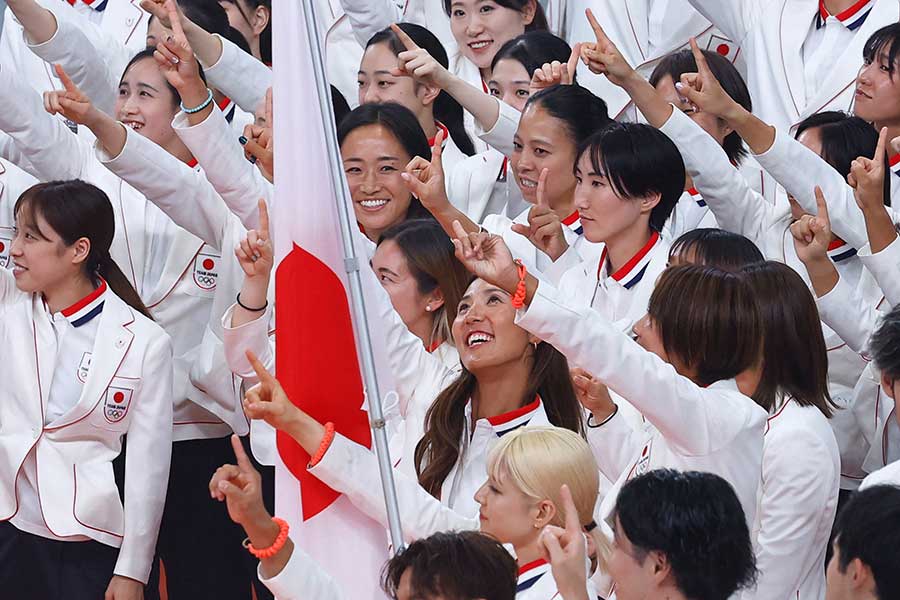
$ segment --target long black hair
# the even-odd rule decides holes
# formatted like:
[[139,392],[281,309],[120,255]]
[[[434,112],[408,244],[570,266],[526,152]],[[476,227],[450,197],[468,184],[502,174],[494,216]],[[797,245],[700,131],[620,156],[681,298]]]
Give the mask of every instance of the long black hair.
[[[447,129],[456,146],[467,156],[471,156],[475,154],[474,144],[465,129],[463,109],[461,105],[446,92],[441,90],[434,102],[433,110],[435,119],[443,124]],[[445,49],[437,37],[427,29],[415,24],[402,22],[397,24],[419,47],[424,49],[440,64],[445,68],[449,68],[449,60]],[[373,35],[366,44],[366,49],[378,44],[385,44],[396,56],[407,49],[391,28],[386,28]]]
[[506,42],[496,53],[491,63],[492,72],[500,60],[508,59],[518,61],[526,70],[530,78],[535,71],[546,63],[557,61],[564,63],[568,60],[571,54],[571,47],[566,41],[546,30],[532,30],[518,36]]
[[[535,13],[533,19],[525,28],[526,32],[538,30],[548,30],[549,27],[544,10],[541,4],[538,0],[493,0],[497,5],[522,13],[527,5],[533,1],[535,8]],[[444,8],[447,15],[451,16],[451,10],[452,0],[443,0]]]
[[113,209],[108,196],[96,186],[80,180],[40,182],[27,189],[16,201],[14,211],[17,223],[24,218],[32,223],[34,228],[42,235],[37,225],[38,214],[59,235],[65,245],[70,246],[81,238],[87,238],[90,243],[89,255],[83,264],[86,276],[95,287],[100,285],[100,278],[104,279],[113,292],[136,311],[148,318],[152,317],[132,285],[109,254],[115,231],[115,221]]

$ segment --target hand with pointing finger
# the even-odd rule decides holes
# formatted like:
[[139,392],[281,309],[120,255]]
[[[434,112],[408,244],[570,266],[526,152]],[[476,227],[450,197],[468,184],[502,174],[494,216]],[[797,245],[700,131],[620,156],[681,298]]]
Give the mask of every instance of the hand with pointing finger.
[[[247,230],[247,235],[238,245],[235,249],[235,255],[247,279],[255,278],[264,280],[267,287],[274,261],[274,253],[270,237],[268,209],[264,200],[260,199],[258,203],[259,215],[259,230]],[[246,304],[251,302],[244,297]],[[265,289],[262,296],[265,297]]]
[[[237,435],[231,435],[231,441],[237,464],[226,464],[216,470],[208,484],[211,497],[221,502],[226,502],[229,517],[236,523],[247,529],[248,526],[264,526],[272,520],[263,503],[261,477],[253,465]],[[277,526],[275,530],[277,536]]]
[[732,99],[722,87],[710,68],[704,55],[697,44],[696,39],[691,38],[690,43],[693,55],[698,69],[698,73],[684,73],[676,84],[676,89],[699,110],[709,113],[730,122],[739,117],[745,109]]
[[793,223],[790,228],[797,254],[801,261],[806,265],[823,261],[831,262],[827,255],[828,246],[833,239],[826,201],[822,190],[817,185],[815,192],[817,207],[817,216],[805,215]]
[[175,0],[166,0],[163,6],[171,25],[173,34],[166,39],[159,41],[154,52],[154,57],[163,75],[169,83],[179,91],[185,106],[197,106],[207,99],[207,88],[199,73],[199,66],[183,29]]
[[560,218],[551,208],[545,194],[546,180],[549,172],[546,168],[541,171],[538,182],[536,193],[537,203],[528,212],[528,226],[516,222],[512,226],[513,231],[529,239],[534,246],[546,254],[555,262],[568,248]]
[[544,557],[551,565],[552,574],[559,593],[566,600],[584,600],[588,599],[587,586],[587,545],[582,524],[568,486],[564,484],[560,490],[563,506],[559,508],[563,511],[565,519],[565,529],[550,525],[545,527],[541,534],[540,541]]
[[395,76],[408,76],[412,77],[421,84],[436,87],[442,89],[446,87],[452,77],[449,71],[442,65],[426,50],[418,46],[409,35],[405,32],[395,23],[390,26],[393,32],[405,47],[405,51],[399,53],[397,58],[399,62],[397,69],[391,72]]
[[635,75],[635,71],[618,49],[605,33],[590,9],[586,9],[586,15],[595,34],[596,42],[582,44],[581,56],[584,62],[593,73],[606,75],[610,82],[618,86],[623,86],[629,78]]
[[488,283],[495,285],[508,292],[513,293],[518,283],[518,271],[511,254],[501,236],[492,234],[485,231],[468,233],[458,221],[453,221],[453,240],[456,256],[470,272]]
[[573,48],[568,62],[564,64],[557,61],[546,63],[541,67],[535,70],[529,88],[529,93],[532,95],[544,89],[557,85],[570,85],[574,82],[576,73],[577,65],[581,55],[582,43],[577,43]]
[[91,101],[75,84],[60,64],[55,64],[54,69],[65,89],[43,93],[45,111],[51,114],[59,114],[73,122],[91,127],[103,114],[93,106]]
[[431,160],[429,161],[422,157],[416,156],[410,161],[401,177],[411,193],[418,198],[424,207],[434,214],[446,207],[449,203],[446,192],[442,158],[443,130],[439,129],[435,137]]
[[885,212],[884,199],[885,153],[887,129],[883,127],[880,132],[877,145],[873,158],[859,157],[852,161],[850,172],[847,177],[848,183],[854,190],[854,195],[858,206],[864,213]]

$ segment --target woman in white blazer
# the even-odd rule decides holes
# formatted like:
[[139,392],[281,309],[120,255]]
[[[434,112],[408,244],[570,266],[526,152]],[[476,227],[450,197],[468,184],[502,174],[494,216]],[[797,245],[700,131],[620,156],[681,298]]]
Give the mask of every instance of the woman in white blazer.
[[764,324],[762,369],[759,384],[751,397],[769,413],[765,434],[758,511],[752,533],[755,546],[759,573],[755,589],[746,590],[743,597],[764,599],[820,599],[825,593],[825,556],[837,507],[841,468],[838,445],[828,420],[838,407],[831,402],[828,392],[826,347],[814,300],[806,284],[794,270],[782,263],[771,261],[748,266],[744,270],[757,296]]
[[[116,225],[109,199],[100,189],[80,181],[41,183],[27,190],[16,203],[16,235],[12,245],[13,270],[0,269],[0,336],[14,349],[0,367],[5,387],[0,433],[2,479],[0,546],[3,556],[0,578],[6,590],[24,592],[35,598],[90,598],[139,599],[149,575],[166,494],[172,440],[172,348],[168,336],[153,322],[132,286],[108,253]],[[113,460],[121,453],[126,434],[128,448],[125,459],[124,507],[114,475]]]

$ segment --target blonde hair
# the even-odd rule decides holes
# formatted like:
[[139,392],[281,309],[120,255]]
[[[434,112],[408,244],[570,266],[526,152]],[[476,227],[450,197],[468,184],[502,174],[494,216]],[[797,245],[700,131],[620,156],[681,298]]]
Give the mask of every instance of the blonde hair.
[[[565,517],[560,489],[564,483],[569,487],[581,527],[586,527],[594,522],[593,514],[599,495],[599,469],[587,440],[570,430],[552,426],[524,427],[504,435],[492,450],[488,460],[487,470],[489,477],[510,482],[525,495],[535,501],[548,500],[557,508],[556,513],[548,524],[565,528]],[[597,549],[597,559],[603,570],[611,548],[609,541],[595,525],[589,533]]]

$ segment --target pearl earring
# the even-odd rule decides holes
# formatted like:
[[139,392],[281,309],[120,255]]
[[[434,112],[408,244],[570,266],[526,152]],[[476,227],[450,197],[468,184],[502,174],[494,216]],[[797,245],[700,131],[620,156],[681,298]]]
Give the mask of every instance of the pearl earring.
[[431,312],[432,308],[431,309],[430,303],[428,306],[427,304],[425,308],[427,312]]

